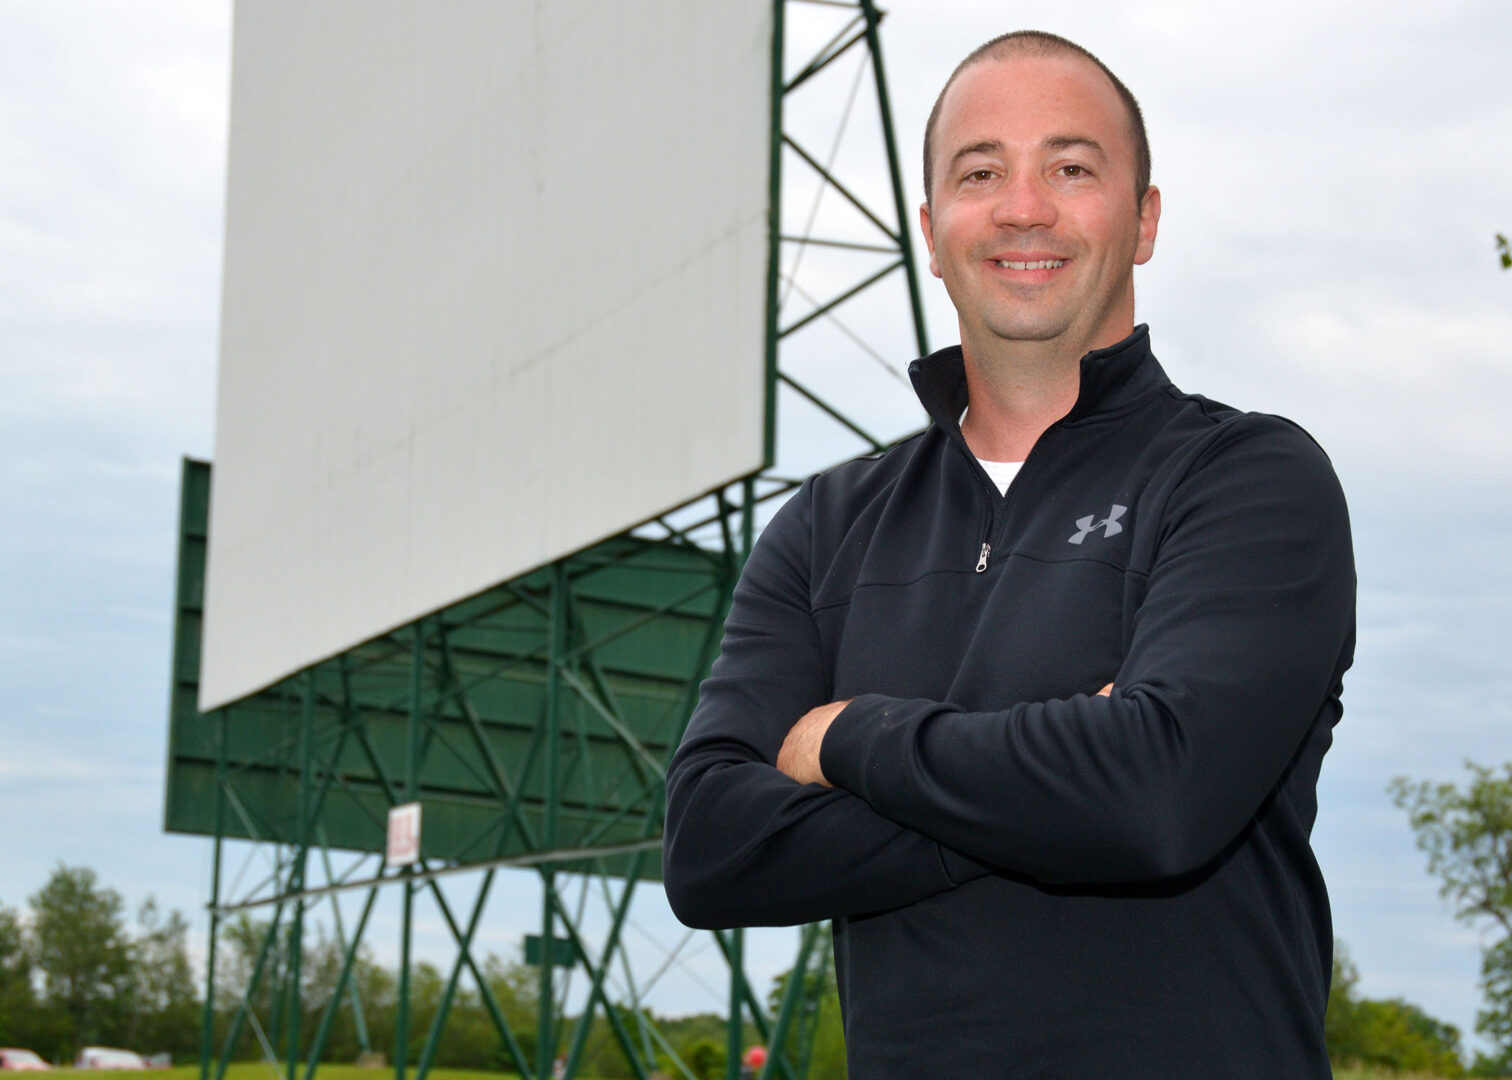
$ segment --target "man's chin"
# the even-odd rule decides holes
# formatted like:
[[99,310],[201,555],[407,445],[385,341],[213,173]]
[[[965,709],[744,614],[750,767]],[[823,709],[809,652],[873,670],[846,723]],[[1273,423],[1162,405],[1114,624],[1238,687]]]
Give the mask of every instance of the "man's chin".
[[1042,316],[1038,317],[1022,317],[992,320],[986,325],[993,338],[1005,343],[1042,343],[1056,341],[1066,336],[1071,327],[1070,319]]

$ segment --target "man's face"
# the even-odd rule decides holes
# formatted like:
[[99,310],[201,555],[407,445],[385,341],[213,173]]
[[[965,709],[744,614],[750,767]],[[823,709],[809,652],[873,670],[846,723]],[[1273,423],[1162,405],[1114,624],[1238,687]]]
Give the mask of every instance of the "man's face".
[[1125,108],[1109,80],[1092,64],[1074,57],[1019,57],[978,63],[963,71],[946,94],[934,136],[933,201],[920,209],[932,273],[942,278],[959,315],[963,343],[969,351],[984,352],[1000,341],[1059,341],[1076,354],[1115,343],[1130,332],[1133,324],[1132,267],[1151,258],[1159,215],[1159,192],[1153,187],[1136,203],[1134,149]]

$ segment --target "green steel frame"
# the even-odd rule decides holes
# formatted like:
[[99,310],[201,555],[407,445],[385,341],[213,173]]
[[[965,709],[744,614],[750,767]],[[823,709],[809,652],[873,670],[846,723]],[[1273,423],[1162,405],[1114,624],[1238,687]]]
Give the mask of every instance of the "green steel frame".
[[[622,938],[637,885],[659,879],[665,772],[714,654],[735,579],[753,541],[759,505],[788,494],[799,481],[776,475],[778,386],[786,386],[875,451],[886,445],[858,420],[792,376],[783,344],[865,291],[890,282],[905,287],[918,353],[928,351],[873,0],[774,0],[765,469],[636,529],[393,631],[206,716],[195,710],[211,466],[184,461],[165,828],[214,837],[200,1078],[221,1080],[247,1025],[288,1080],[314,1080],[338,1010],[349,1002],[364,1049],[369,1039],[352,974],[381,889],[400,889],[402,917],[394,1076],[405,1080],[409,1069],[411,950],[415,900],[429,893],[457,947],[439,1008],[416,1054],[415,1080],[424,1080],[434,1061],[463,973],[469,974],[511,1065],[527,1080],[549,1077],[560,1053],[568,1077],[577,1076],[599,1010],[634,1076],[647,1080],[660,1054],[691,1080],[693,1075],[645,1014]],[[784,99],[857,48],[865,51],[873,79],[891,182],[891,214],[874,210],[784,128]],[[804,1077],[817,1019],[815,973],[830,963],[819,926],[805,926],[782,998],[771,1016],[747,977],[742,931],[715,932],[713,940],[728,966],[728,1077],[735,1079],[748,1029],[773,1048],[761,1077]],[[528,1056],[471,951],[499,869],[532,870],[541,885],[541,929],[533,951],[538,971],[536,1053]],[[780,259],[795,244],[849,249],[886,256],[885,265],[781,326]],[[783,165],[794,157],[877,229],[873,244],[784,232]],[[218,1047],[214,1043],[217,947],[227,916],[253,909],[270,910],[258,955]],[[301,971],[306,916],[330,897],[343,957],[337,983],[311,1032],[302,1028]],[[847,10],[839,31],[786,78],[785,17],[799,3]],[[382,863],[388,808],[416,800],[425,807],[421,860],[399,869]],[[248,840],[274,852],[272,873],[243,891],[224,882],[225,843]],[[607,902],[608,932],[592,944],[562,885],[568,874],[597,883]],[[441,887],[446,876],[481,875],[470,909],[461,920]],[[589,983],[577,1017],[566,1016],[567,982],[580,967]],[[362,892],[361,915],[347,934],[334,893]],[[343,876],[332,873],[331,849],[371,853]],[[631,1001],[611,1001],[609,970],[622,964]],[[265,985],[275,988],[266,1031],[251,1004]],[[318,851],[324,878],[311,876],[310,856]]]

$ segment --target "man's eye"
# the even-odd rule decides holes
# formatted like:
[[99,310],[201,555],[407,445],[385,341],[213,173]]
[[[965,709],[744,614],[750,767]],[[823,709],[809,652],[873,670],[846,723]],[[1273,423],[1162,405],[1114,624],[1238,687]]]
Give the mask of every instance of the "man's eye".
[[1078,177],[1086,175],[1086,171],[1083,166],[1074,164],[1068,164],[1062,166],[1060,170],[1062,174],[1071,177]]
[[981,169],[973,170],[966,175],[966,180],[976,182],[983,182],[991,179],[992,173],[989,169]]

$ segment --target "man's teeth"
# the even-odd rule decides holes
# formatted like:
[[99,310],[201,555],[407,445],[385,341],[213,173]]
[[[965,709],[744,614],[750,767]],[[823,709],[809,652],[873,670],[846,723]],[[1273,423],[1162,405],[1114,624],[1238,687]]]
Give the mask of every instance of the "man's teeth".
[[1028,261],[998,260],[996,264],[1003,268],[1018,270],[1034,270],[1058,268],[1063,265],[1065,260],[1052,260]]

